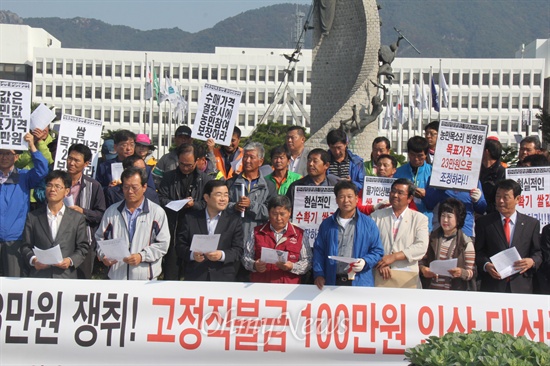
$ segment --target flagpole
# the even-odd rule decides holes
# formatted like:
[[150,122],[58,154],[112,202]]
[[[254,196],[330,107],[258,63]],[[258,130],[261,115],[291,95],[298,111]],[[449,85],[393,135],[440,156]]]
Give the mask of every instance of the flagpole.
[[140,133],[145,133],[146,135],[147,117],[147,101],[146,97],[147,89],[147,82],[148,78],[147,71],[147,53],[145,53],[145,86],[143,96],[145,106],[143,114],[143,129],[142,131],[142,126],[140,122],[139,127]]
[[433,104],[432,106],[432,100],[433,96],[431,94],[431,84],[433,81],[433,69],[431,65],[430,68],[429,80],[430,86],[430,98],[428,98],[429,114],[428,124],[429,123],[431,123],[432,118],[431,116]]
[[[150,102],[151,106],[149,114],[149,129],[151,141],[153,138],[153,118],[154,98],[155,100],[154,94],[154,80],[152,80],[153,84],[153,85],[151,85],[152,96]],[[151,70],[153,67],[154,69],[154,60],[152,60]]]
[[401,150],[402,142],[402,137],[404,118],[404,106],[403,89],[401,84],[400,89],[399,101],[400,109],[400,114],[398,123],[397,140],[397,150],[399,151]]
[[442,105],[442,99],[441,84],[440,79],[441,81],[442,69],[441,67],[442,61],[443,60],[439,59],[439,72],[438,91],[439,89],[438,101],[439,105],[438,118],[439,122],[441,119],[441,110],[443,106]]
[[422,130],[424,107],[425,107],[424,102],[425,102],[424,93],[425,93],[423,81],[423,74],[421,70],[420,75],[421,79],[420,84],[421,89],[420,92],[421,101],[420,106],[420,111],[419,116],[418,127],[417,125],[419,135],[422,135]]

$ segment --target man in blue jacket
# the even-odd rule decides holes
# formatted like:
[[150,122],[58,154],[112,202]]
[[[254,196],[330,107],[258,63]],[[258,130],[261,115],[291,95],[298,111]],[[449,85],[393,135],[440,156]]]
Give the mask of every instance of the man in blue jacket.
[[335,175],[340,178],[350,180],[357,186],[359,190],[362,190],[365,175],[364,160],[357,155],[351,152],[348,148],[348,142],[346,133],[341,129],[331,130],[327,135],[327,143],[329,147],[330,165],[328,173]]
[[0,268],[0,276],[13,277],[21,277],[23,273],[22,258],[20,252],[22,237],[30,202],[30,190],[37,187],[48,172],[48,162],[37,149],[34,143],[34,136],[28,132],[24,138],[28,144],[34,166],[35,167],[29,170],[15,168],[15,163],[19,157],[15,150],[0,149]]
[[[372,270],[385,253],[383,248],[378,228],[372,219],[357,210],[358,190],[353,182],[344,180],[337,183],[334,187],[338,209],[334,214],[321,223],[318,234],[314,244],[313,267],[314,283],[319,289],[323,289],[324,285],[349,286],[359,286],[374,287],[374,279]],[[351,264],[328,257],[344,257],[357,259]]]

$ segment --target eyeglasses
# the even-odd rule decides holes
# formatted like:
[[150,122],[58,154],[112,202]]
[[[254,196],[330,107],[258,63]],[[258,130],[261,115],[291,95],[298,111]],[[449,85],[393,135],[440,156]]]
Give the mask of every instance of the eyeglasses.
[[396,194],[401,196],[408,195],[408,192],[396,190],[394,189],[393,188],[390,192],[390,194]]
[[4,151],[6,152],[0,152],[0,157],[11,157],[15,155],[17,155],[13,153],[8,151]]
[[48,183],[47,185],[46,183],[46,188],[50,190],[54,190],[59,191],[68,187],[60,186],[62,185]]
[[121,143],[123,144],[118,144],[118,146],[124,149],[129,148],[127,147],[131,148],[135,148],[135,144],[133,143]]
[[189,168],[189,169],[194,167],[195,163],[190,164],[186,164],[181,162],[179,162],[179,166],[183,167],[184,168]]
[[123,185],[122,188],[125,191],[131,191],[135,192],[141,188],[143,187],[138,185],[131,186]]

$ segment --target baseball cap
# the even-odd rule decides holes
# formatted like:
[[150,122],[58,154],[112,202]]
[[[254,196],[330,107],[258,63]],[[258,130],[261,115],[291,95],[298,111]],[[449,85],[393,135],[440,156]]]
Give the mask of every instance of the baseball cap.
[[105,159],[109,160],[113,159],[118,156],[117,155],[116,151],[114,149],[114,140],[112,139],[107,139],[109,140],[105,140],[102,146],[102,152],[105,157]]
[[188,126],[184,125],[182,126],[180,126],[176,129],[175,136],[187,136],[191,137],[192,130]]

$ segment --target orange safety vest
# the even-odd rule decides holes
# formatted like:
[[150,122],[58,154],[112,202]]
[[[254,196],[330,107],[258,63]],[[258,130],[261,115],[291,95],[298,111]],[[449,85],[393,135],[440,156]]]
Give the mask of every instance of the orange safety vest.
[[[242,170],[242,164],[238,167],[237,171],[233,171],[233,168],[230,166],[228,171],[225,167],[224,158],[221,153],[220,148],[215,148],[213,151],[216,161],[216,166],[217,170],[223,174],[225,179],[226,180],[230,179],[234,176],[240,174]],[[238,147],[238,153],[235,157],[233,161],[237,161],[243,158],[244,152],[243,148]]]

